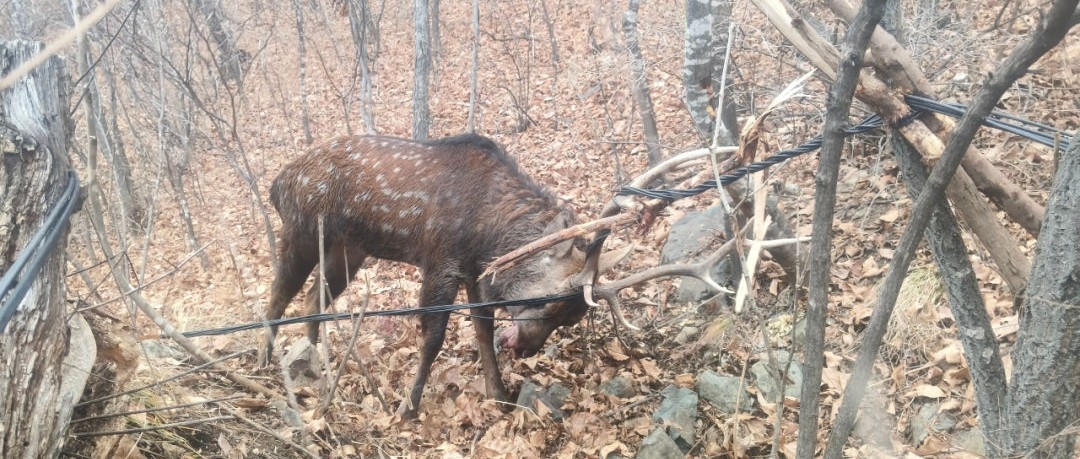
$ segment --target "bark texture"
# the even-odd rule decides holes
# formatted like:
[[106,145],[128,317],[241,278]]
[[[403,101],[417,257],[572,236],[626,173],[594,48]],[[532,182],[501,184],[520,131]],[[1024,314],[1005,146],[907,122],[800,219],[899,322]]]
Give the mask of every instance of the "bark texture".
[[[1070,147],[1062,157],[1052,188],[1035,255],[1031,279],[1026,291],[1020,312],[1020,326],[1017,343],[1012,355],[1014,363],[1011,385],[1009,389],[1007,420],[1011,428],[1009,434],[1001,437],[1014,454],[1030,453],[1034,457],[1070,457],[1076,440],[1075,426],[1080,419],[1080,296],[1080,171],[1080,142],[1075,136]],[[1063,432],[1070,426],[1074,427],[1072,435]]]
[[[64,279],[66,259],[63,248],[68,225],[62,221],[63,228],[56,247],[45,260],[26,295],[17,305],[10,321],[0,333],[0,457],[9,458],[55,457],[62,447],[74,404],[82,393],[93,357],[93,340],[85,323],[76,315],[69,323]],[[69,127],[66,93],[68,80],[61,59],[52,57],[0,96],[0,251],[0,271],[6,272],[37,232],[64,192],[69,180],[66,158]],[[22,41],[0,43],[0,74],[6,74],[41,50],[41,44]],[[8,293],[3,291],[4,301],[8,301]]]

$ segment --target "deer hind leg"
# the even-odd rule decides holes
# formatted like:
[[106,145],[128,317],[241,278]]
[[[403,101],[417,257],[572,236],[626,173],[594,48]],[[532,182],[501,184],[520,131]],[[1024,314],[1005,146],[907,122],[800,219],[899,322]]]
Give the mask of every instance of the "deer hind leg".
[[[508,401],[506,388],[502,380],[494,345],[494,308],[472,308],[470,311],[473,316],[471,320],[475,333],[485,378],[486,389],[488,396],[500,401]],[[480,303],[480,297],[477,291],[477,287],[473,282],[466,285],[469,303]]]
[[[280,247],[280,254],[271,291],[271,296],[266,312],[266,320],[275,320],[281,318],[288,305],[301,289],[318,261],[317,250],[313,238],[285,229],[282,235]],[[260,356],[260,360],[264,366],[268,364],[273,353],[273,346],[278,326],[270,326],[266,338],[264,353]]]
[[[424,314],[420,316],[424,340],[421,352],[421,361],[411,391],[409,399],[403,402],[399,411],[403,418],[410,419],[415,418],[423,391],[430,374],[431,367],[444,342],[450,312],[439,313]],[[461,281],[460,276],[441,273],[425,272],[421,293],[420,307],[448,304],[452,304],[456,297]]]
[[[354,245],[348,245],[342,242],[335,242],[328,247],[324,257],[325,269],[320,269],[316,274],[316,281],[308,291],[306,297],[306,315],[320,314],[320,291],[324,293],[323,300],[323,305],[327,307],[340,295],[355,276],[366,256],[365,252],[361,247]],[[318,342],[319,328],[319,322],[310,322],[308,326],[308,338],[313,343]],[[322,281],[322,272],[325,272],[326,280],[325,285],[320,285]]]

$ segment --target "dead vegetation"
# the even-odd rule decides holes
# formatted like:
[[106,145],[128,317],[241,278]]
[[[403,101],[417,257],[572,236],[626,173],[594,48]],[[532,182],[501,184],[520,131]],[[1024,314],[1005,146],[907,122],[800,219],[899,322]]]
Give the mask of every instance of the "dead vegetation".
[[[420,333],[413,319],[364,318],[354,349],[348,350],[354,330],[349,322],[327,323],[327,372],[343,369],[332,394],[320,381],[287,385],[281,370],[260,371],[251,350],[262,342],[259,331],[197,339],[214,359],[236,354],[221,365],[283,394],[279,401],[241,390],[219,369],[184,373],[199,363],[159,339],[157,326],[119,300],[108,270],[111,263],[131,272],[147,300],[179,331],[214,328],[261,319],[273,272],[262,203],[278,169],[306,149],[300,119],[295,19],[289,6],[248,2],[224,9],[250,59],[243,83],[214,81],[213,72],[191,65],[191,93],[169,92],[172,128],[189,137],[155,138],[161,118],[147,99],[157,78],[148,58],[125,71],[117,54],[148,52],[151,44],[120,41],[103,62],[118,76],[136,81],[118,87],[116,133],[128,143],[135,186],[148,207],[143,220],[110,228],[127,235],[115,260],[101,260],[95,233],[86,219],[76,223],[71,246],[83,273],[68,280],[73,294],[115,342],[96,368],[89,394],[147,386],[145,390],[77,410],[76,419],[113,413],[128,414],[74,424],[71,451],[98,457],[589,457],[630,456],[655,425],[651,418],[667,385],[690,387],[701,369],[746,378],[750,366],[782,348],[790,350],[803,311],[776,261],[766,255],[757,272],[757,288],[739,316],[723,297],[692,305],[672,302],[675,281],[650,282],[622,291],[623,308],[640,333],[618,328],[606,309],[594,309],[583,324],[556,332],[540,356],[501,363],[508,387],[519,390],[525,380],[570,388],[563,418],[554,421],[541,405],[510,410],[485,397],[483,375],[468,318],[453,316],[416,422],[400,422],[391,411],[405,397],[416,366]],[[597,216],[619,184],[646,170],[647,154],[632,95],[627,58],[618,27],[622,4],[548,1],[543,14],[535,2],[481,2],[480,98],[476,106],[478,131],[499,140],[533,178],[567,200],[584,216]],[[859,341],[911,205],[883,137],[866,136],[849,142],[840,171],[821,416],[823,426],[832,421]],[[851,454],[966,455],[945,439],[914,443],[910,423],[922,401],[933,400],[958,421],[954,433],[976,424],[969,374],[926,249],[909,274],[871,387],[895,428],[883,437],[856,439]],[[942,2],[934,12],[912,4],[906,33],[934,89],[947,101],[969,101],[987,71],[1033,21],[1030,1],[1002,13],[960,2]],[[327,2],[307,2],[307,122],[316,141],[363,129],[352,91],[357,79],[348,22]],[[641,44],[664,157],[699,147],[681,98],[682,12],[679,4],[646,2],[639,13]],[[779,90],[811,68],[748,3],[735,6],[734,90],[742,122],[757,115]],[[750,385],[755,405],[731,416],[702,403],[694,457],[759,457],[776,448],[783,457],[793,457],[798,401],[771,401]],[[381,3],[372,111],[378,133],[409,136],[412,47],[410,8],[402,2]],[[439,13],[443,40],[431,100],[434,138],[462,132],[466,126],[471,38],[469,2],[444,2]],[[1076,38],[1050,54],[1002,100],[1001,109],[1066,130],[1075,130]],[[375,261],[333,305],[338,310],[412,307],[416,301],[420,278],[413,267]],[[1053,159],[1046,149],[998,132],[982,132],[975,145],[1037,202],[1045,202]],[[824,84],[813,79],[799,97],[778,108],[761,129],[760,145],[771,152],[803,142],[819,132],[824,112]],[[764,178],[799,235],[808,237],[816,159],[809,154],[771,169]],[[617,244],[637,244],[631,259],[612,275],[613,279],[655,265],[672,220],[719,202],[714,193],[673,203],[647,234],[614,233]],[[999,340],[1011,342],[1016,322],[1013,296],[983,246],[964,234]],[[604,393],[599,386],[616,375],[630,380],[637,395],[622,399]],[[161,184],[168,167],[183,167],[187,202]],[[162,33],[181,38],[183,5],[164,5],[177,24],[162,26]],[[280,332],[288,346],[305,340],[303,327],[291,325]],[[212,53],[206,43],[191,38],[192,60],[207,60]],[[1029,253],[1034,242],[1017,224],[1006,225]],[[199,244],[192,244],[182,216],[187,205]],[[116,192],[116,183],[103,176],[107,197]],[[163,46],[182,46],[160,35]],[[542,14],[555,18],[546,29]]]

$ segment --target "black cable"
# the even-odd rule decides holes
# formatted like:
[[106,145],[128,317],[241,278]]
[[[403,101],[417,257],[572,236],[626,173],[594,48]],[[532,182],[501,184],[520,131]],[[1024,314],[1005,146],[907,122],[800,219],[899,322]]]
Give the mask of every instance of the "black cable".
[[[78,179],[73,171],[69,171],[67,187],[56,205],[9,269],[0,278],[0,331],[4,330],[15,310],[31,286],[45,261],[54,249],[62,229],[67,222],[77,203]],[[984,122],[986,126],[1026,138],[1049,147],[1065,148],[1073,140],[1073,136],[1053,127],[995,110]],[[533,306],[572,298],[581,292],[531,299],[459,305],[445,305],[422,308],[401,309],[366,312],[372,316],[392,316],[452,312],[476,307]],[[719,177],[719,185],[726,186],[750,173],[757,172],[790,159],[820,148],[823,138],[819,135],[804,144],[792,149],[782,151],[761,161],[726,172]],[[229,333],[275,325],[333,320],[355,317],[354,313],[338,313],[289,318],[217,329],[184,333],[189,337]],[[925,112],[934,112],[960,118],[967,108],[957,104],[947,104],[917,96],[905,96],[905,101],[914,110],[899,121],[898,125],[907,124]],[[637,195],[670,201],[696,195],[718,187],[715,179],[690,189],[645,189],[625,186],[618,191],[617,195]],[[880,128],[884,124],[880,116],[874,115],[845,130],[845,135],[850,136]],[[593,240],[590,244],[598,244],[600,240]]]
[[[1020,136],[1052,148],[1064,149],[1073,137],[1063,131],[1044,124],[1034,122],[995,110],[984,122],[985,126]],[[809,141],[797,147],[777,153],[763,160],[725,172],[719,177],[721,186],[726,186],[751,173],[758,172],[787,160],[818,149],[822,143],[822,136],[818,135]],[[947,104],[921,97],[908,95],[904,100],[914,110],[900,120],[896,125],[901,126],[911,122],[926,112],[934,112],[957,118],[962,117],[967,107],[956,104]],[[670,202],[687,197],[694,196],[718,187],[716,180],[710,180],[690,189],[645,189],[633,187],[622,187],[617,191],[617,195],[636,195],[654,199],[660,199]],[[884,124],[879,116],[871,115],[858,124],[845,129],[845,136],[851,136],[881,128]]]
[[67,186],[60,198],[26,246],[19,254],[14,262],[0,279],[0,298],[4,299],[0,307],[0,332],[2,332],[37,276],[42,266],[53,250],[65,225],[73,212],[78,200],[79,183],[74,171],[68,171]]
[[[361,313],[326,313],[297,317],[279,319],[219,328],[186,332],[182,335],[188,338],[227,334],[242,331],[258,329],[268,326],[275,326],[349,319],[362,315],[366,317],[379,316],[399,316],[444,313],[451,313],[465,309],[489,307],[523,306],[530,307],[542,306],[548,303],[569,300],[582,295],[580,291],[573,292],[538,298],[533,298],[517,300],[505,300],[482,303],[441,305],[416,308],[404,308],[384,310],[368,311]],[[544,320],[548,317],[539,317],[525,320]]]

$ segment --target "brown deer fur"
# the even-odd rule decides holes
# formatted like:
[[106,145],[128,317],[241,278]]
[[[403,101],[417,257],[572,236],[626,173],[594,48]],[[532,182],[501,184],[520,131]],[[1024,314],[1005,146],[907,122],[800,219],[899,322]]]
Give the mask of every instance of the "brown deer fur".
[[[285,167],[274,181],[269,195],[282,220],[280,255],[266,319],[279,319],[318,263],[318,218],[323,216],[327,304],[344,290],[367,256],[417,265],[423,276],[419,306],[452,304],[461,286],[465,287],[470,303],[536,297],[571,291],[570,280],[584,262],[579,241],[567,241],[495,276],[477,280],[488,261],[522,245],[573,224],[574,217],[558,200],[522,173],[513,159],[494,142],[479,135],[469,134],[433,141],[417,141],[386,137],[344,137],[314,149]],[[587,309],[580,298],[538,307],[507,307],[516,324],[499,337],[502,347],[512,349],[516,357],[537,352],[556,327],[578,323]],[[432,363],[442,346],[449,313],[420,315],[424,339],[419,367],[409,400],[403,403],[401,413],[414,418]],[[491,307],[471,310],[489,397],[506,401],[507,393],[498,368]],[[318,312],[318,281],[307,293],[307,313]],[[271,353],[276,327],[272,327],[267,342],[267,359]],[[318,323],[309,326],[309,339],[317,341]]]

